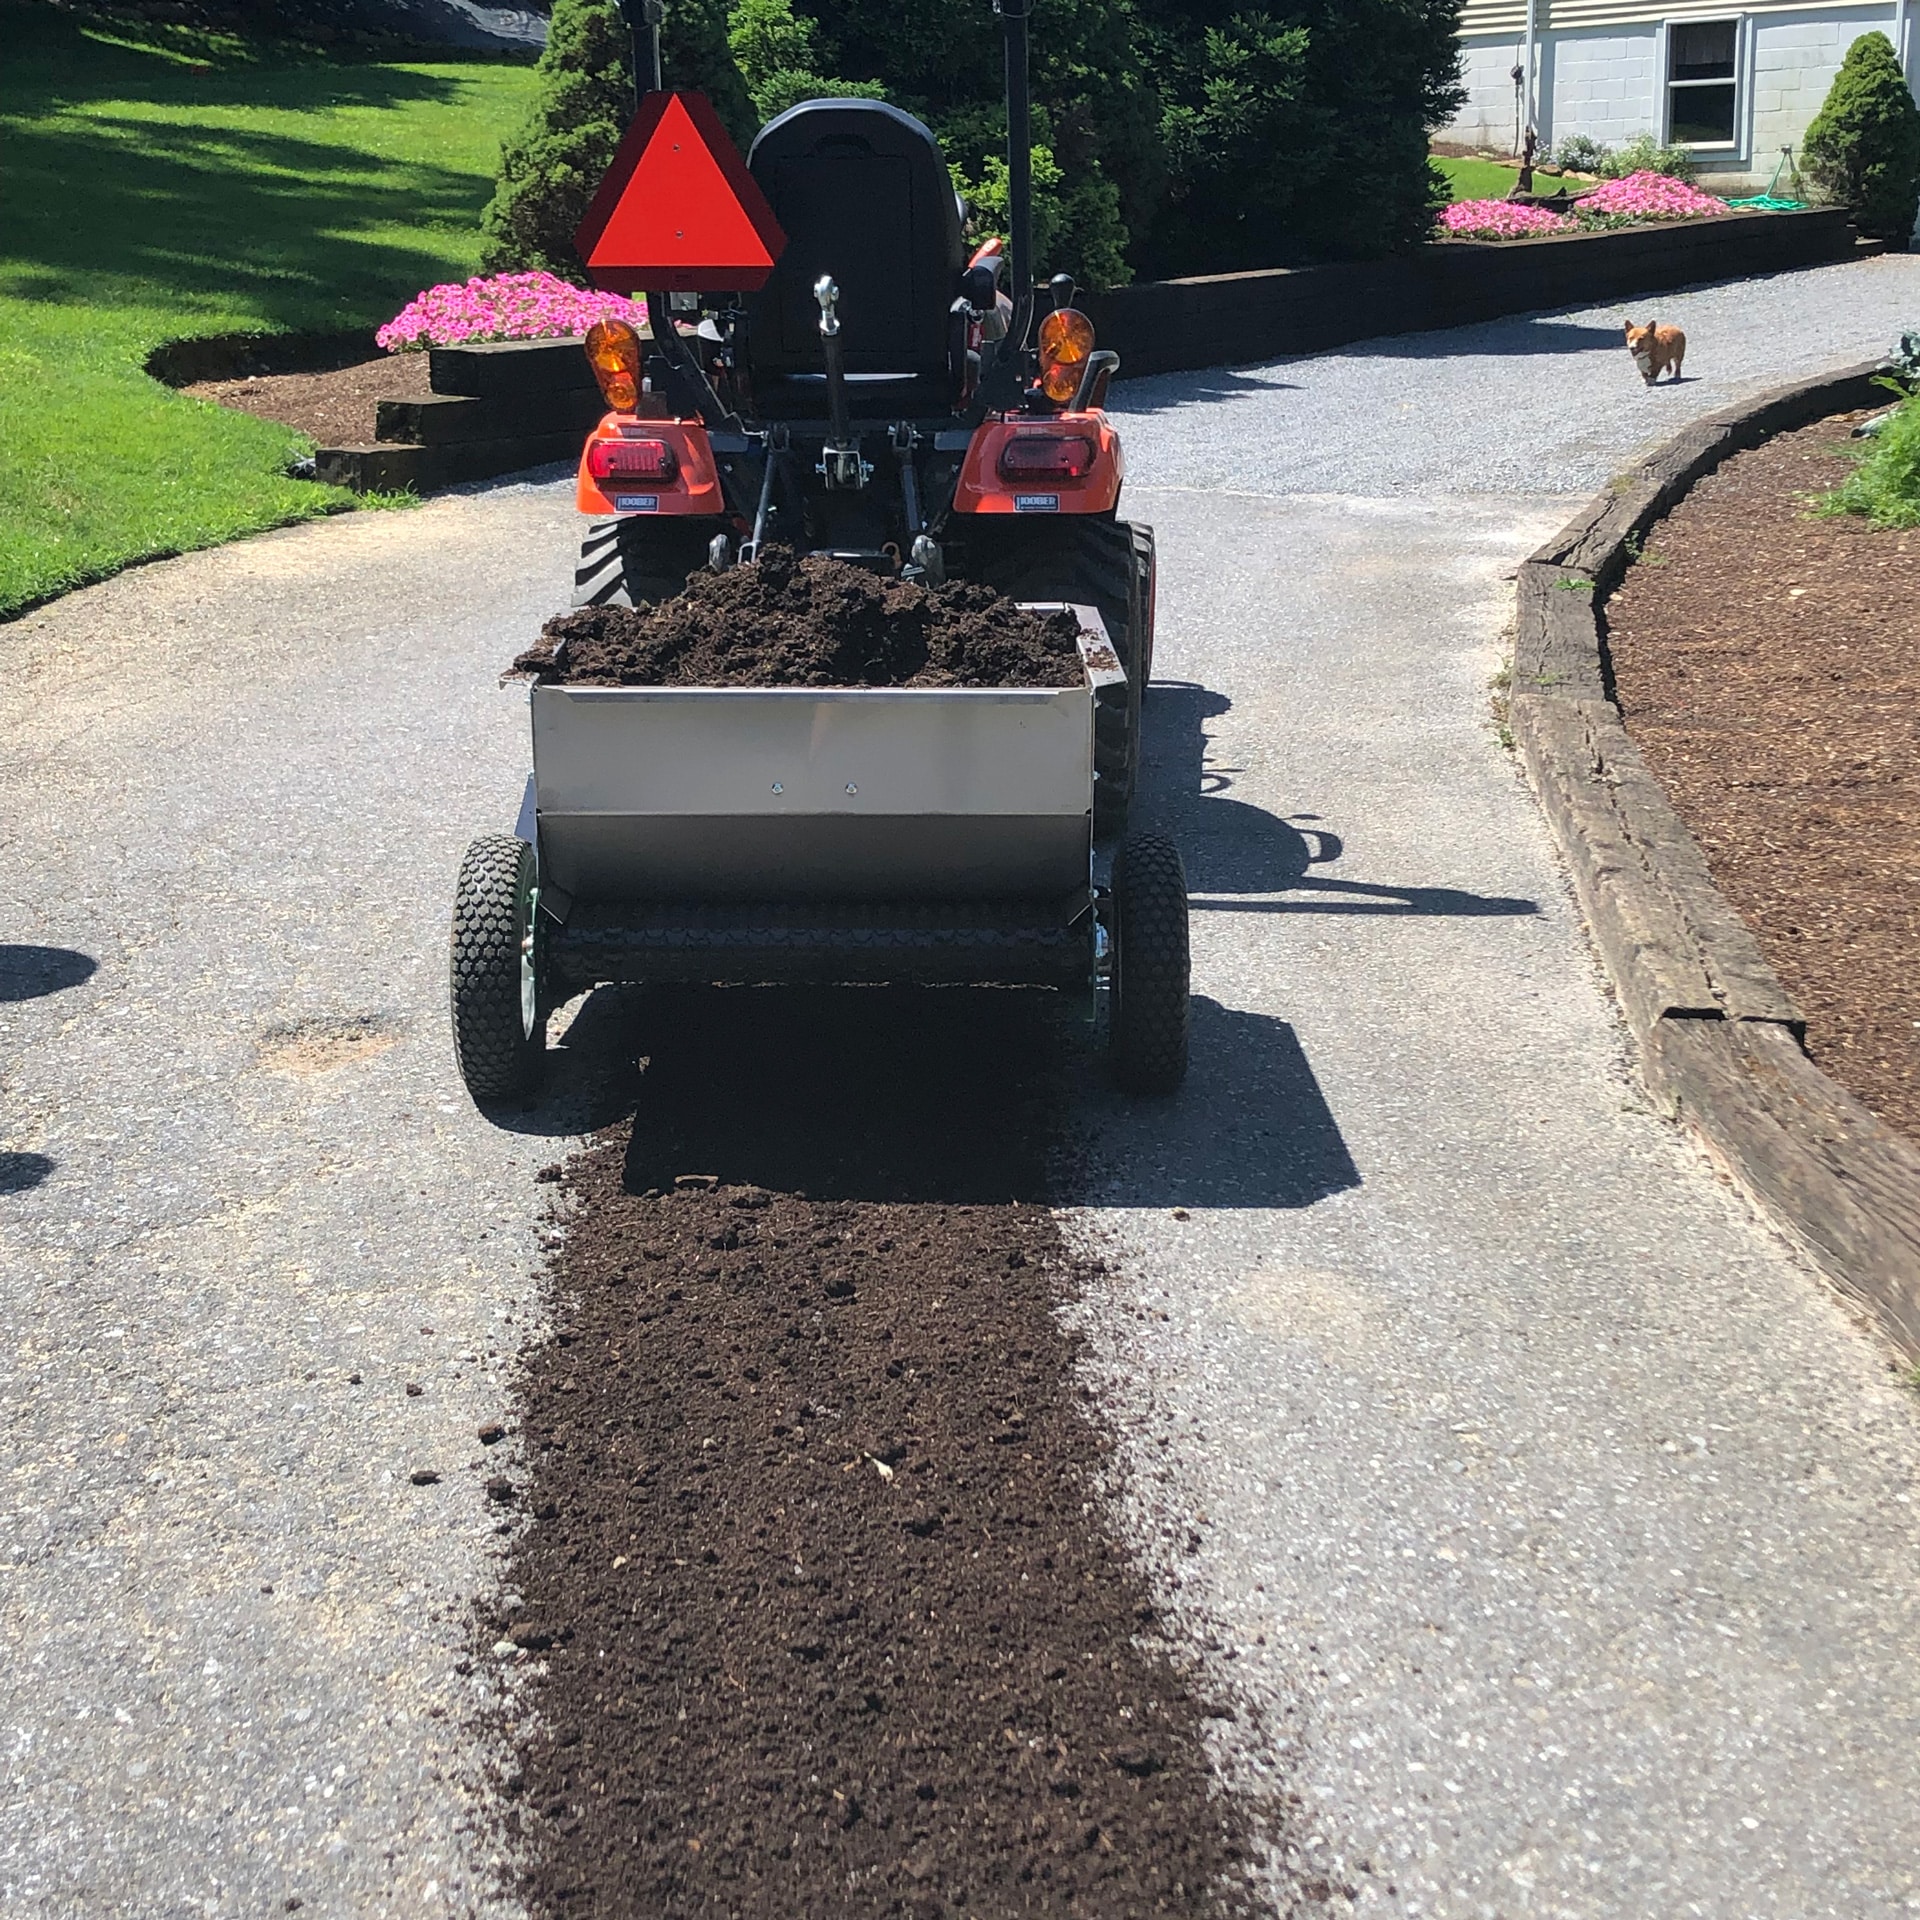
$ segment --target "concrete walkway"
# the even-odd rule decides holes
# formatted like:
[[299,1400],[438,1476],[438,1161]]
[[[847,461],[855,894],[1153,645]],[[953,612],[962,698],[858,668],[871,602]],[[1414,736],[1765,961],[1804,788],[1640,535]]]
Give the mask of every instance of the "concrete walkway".
[[[1510,567],[1630,450],[1735,389],[1875,350],[1920,313],[1920,261],[1897,259],[1657,302],[1691,331],[1701,384],[1644,394],[1602,314],[1519,321],[1276,367],[1130,387],[1131,508],[1160,526],[1166,574],[1150,802],[1184,836],[1198,896],[1199,1054],[1193,1087],[1172,1110],[1099,1107],[1108,1202],[1085,1217],[1126,1251],[1114,1292],[1086,1312],[1135,1441],[1129,1506],[1192,1628],[1244,1699],[1221,1747],[1234,1778],[1271,1789],[1308,1884],[1407,1914],[1878,1914],[1905,1911],[1919,1780],[1914,1407],[1875,1349],[1639,1099],[1537,816],[1485,722]],[[6,1320],[0,1905],[44,1915],[404,1915],[493,1910],[486,1843],[465,1828],[484,1755],[467,1744],[466,1604],[493,1577],[479,1425],[502,1411],[501,1371],[527,1332],[541,1166],[566,1137],[491,1126],[460,1095],[445,1040],[443,951],[452,874],[467,836],[512,820],[525,764],[524,705],[492,676],[566,594],[576,524],[564,486],[507,486],[140,569],[0,630],[0,806],[0,1297]],[[564,1131],[591,1111],[585,1069],[560,1062],[565,1097],[526,1124]]]

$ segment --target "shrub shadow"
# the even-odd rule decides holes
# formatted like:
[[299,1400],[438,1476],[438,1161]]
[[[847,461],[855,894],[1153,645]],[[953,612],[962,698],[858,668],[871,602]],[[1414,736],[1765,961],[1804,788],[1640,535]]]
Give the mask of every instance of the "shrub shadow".
[[29,1191],[45,1182],[55,1169],[56,1163],[46,1155],[30,1152],[0,1152],[0,1195],[14,1194]]
[[62,992],[85,983],[97,971],[98,961],[83,952],[64,948],[37,945],[0,943],[0,1003],[21,1002]]

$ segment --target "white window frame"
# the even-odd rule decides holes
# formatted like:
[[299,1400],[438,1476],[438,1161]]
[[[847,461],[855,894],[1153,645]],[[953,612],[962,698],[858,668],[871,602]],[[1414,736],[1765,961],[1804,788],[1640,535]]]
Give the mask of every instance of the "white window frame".
[[[1753,38],[1751,15],[1734,12],[1712,12],[1661,20],[1656,36],[1655,71],[1659,97],[1658,123],[1663,144],[1678,144],[1701,156],[1746,161],[1751,145],[1752,56]],[[1727,85],[1727,79],[1676,83],[1669,78],[1670,30],[1676,26],[1715,24],[1730,21],[1735,30],[1733,86],[1735,91],[1733,140],[1722,142],[1675,141],[1673,134],[1672,98],[1675,87]]]

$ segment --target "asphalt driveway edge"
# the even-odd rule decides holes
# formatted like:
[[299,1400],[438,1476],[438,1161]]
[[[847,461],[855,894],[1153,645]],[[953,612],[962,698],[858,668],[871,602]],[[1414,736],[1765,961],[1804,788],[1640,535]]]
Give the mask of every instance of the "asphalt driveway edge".
[[1750,1196],[1910,1359],[1920,1360],[1920,1152],[1817,1067],[1802,1047],[1803,1023],[1744,921],[1713,883],[1703,849],[1677,815],[1626,732],[1607,674],[1600,610],[1649,528],[1726,459],[1778,432],[1875,400],[1875,362],[1796,382],[1705,418],[1620,476],[1520,567],[1510,721],[1514,742],[1568,864],[1579,904],[1636,1043],[1642,1072]]

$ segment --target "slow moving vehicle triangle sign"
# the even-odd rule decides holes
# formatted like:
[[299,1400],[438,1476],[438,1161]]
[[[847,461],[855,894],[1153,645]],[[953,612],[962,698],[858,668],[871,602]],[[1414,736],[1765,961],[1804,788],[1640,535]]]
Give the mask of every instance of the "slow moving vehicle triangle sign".
[[785,234],[710,103],[698,92],[651,92],[644,100],[621,140],[614,159],[573,239],[593,285],[620,293],[753,291],[763,286],[785,244]]

